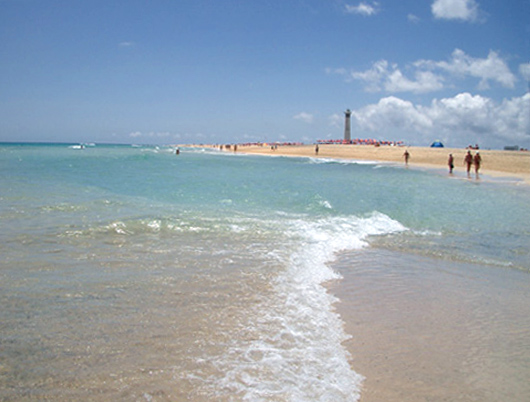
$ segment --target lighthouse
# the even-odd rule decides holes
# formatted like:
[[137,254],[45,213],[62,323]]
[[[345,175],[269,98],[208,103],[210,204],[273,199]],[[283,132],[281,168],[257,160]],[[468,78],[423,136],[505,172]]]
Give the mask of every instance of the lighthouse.
[[350,109],[348,109],[344,112],[345,116],[345,120],[344,135],[344,141],[349,143],[351,140],[351,124],[350,120],[351,114],[352,113]]

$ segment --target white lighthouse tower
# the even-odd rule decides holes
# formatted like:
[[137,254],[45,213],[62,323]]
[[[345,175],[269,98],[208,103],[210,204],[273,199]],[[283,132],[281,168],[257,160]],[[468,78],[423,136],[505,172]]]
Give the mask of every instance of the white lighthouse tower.
[[345,120],[344,135],[344,141],[346,142],[350,142],[351,140],[351,120],[350,122],[351,113],[352,113],[350,109],[348,109],[344,112],[345,116]]

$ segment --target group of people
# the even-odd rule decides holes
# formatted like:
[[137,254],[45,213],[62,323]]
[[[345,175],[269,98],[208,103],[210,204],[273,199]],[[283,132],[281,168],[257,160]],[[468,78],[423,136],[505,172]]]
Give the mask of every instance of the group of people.
[[[474,157],[469,150],[465,156],[464,161],[468,177],[470,177],[471,171],[471,166],[474,166],[476,178],[479,179],[479,171],[481,166],[482,160],[480,153],[477,151]],[[449,169],[449,173],[452,174],[454,169],[454,158],[452,154],[449,154],[448,163]],[[410,154],[407,149],[403,155],[405,163],[407,167],[410,158]]]
[[[471,166],[474,165],[476,178],[478,179],[479,175],[479,170],[481,166],[482,159],[480,153],[478,152],[473,156],[469,150],[468,151],[464,158],[464,164],[466,167],[468,177],[470,176]],[[454,167],[454,158],[452,154],[449,154],[448,164],[449,168],[449,173],[452,174]]]
[[[479,170],[481,166],[482,161],[480,153],[477,151],[474,157],[469,149],[464,159],[464,164],[466,167],[467,175],[470,176],[471,165],[474,165],[475,169],[475,173],[477,180],[479,177]],[[449,170],[451,174],[454,167],[452,161],[452,153],[449,156]]]

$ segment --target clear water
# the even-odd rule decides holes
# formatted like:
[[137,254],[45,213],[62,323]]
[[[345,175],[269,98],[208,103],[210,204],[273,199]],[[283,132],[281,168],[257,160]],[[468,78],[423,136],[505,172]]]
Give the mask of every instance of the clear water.
[[296,158],[246,156],[185,148],[177,157],[172,148],[139,146],[88,146],[83,148],[61,144],[1,144],[0,149],[0,329],[0,399],[13,400],[200,400],[358,401],[363,377],[357,373],[343,342],[349,337],[333,305],[337,300],[323,285],[340,278],[332,263],[338,253],[368,247],[406,251],[439,260],[447,259],[530,272],[528,187],[483,181],[451,179],[440,175],[388,165]]

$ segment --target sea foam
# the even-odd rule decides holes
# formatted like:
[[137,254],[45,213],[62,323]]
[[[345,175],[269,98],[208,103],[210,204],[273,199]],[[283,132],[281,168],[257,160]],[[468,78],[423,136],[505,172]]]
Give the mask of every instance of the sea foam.
[[338,251],[363,248],[366,244],[367,236],[393,233],[407,230],[404,226],[381,213],[375,212],[366,217],[339,217],[323,218],[315,221],[299,218],[290,220],[286,229],[291,240],[285,269],[274,280],[272,292],[248,313],[248,321],[245,327],[246,336],[233,341],[222,356],[211,357],[211,362],[223,376],[206,378],[204,386],[218,397],[237,396],[243,400],[260,401],[270,400],[313,401],[358,401],[363,377],[350,366],[351,356],[342,344],[348,337],[343,328],[343,322],[332,306],[338,300],[327,291],[324,285],[327,281],[339,279],[340,275],[327,265]]

